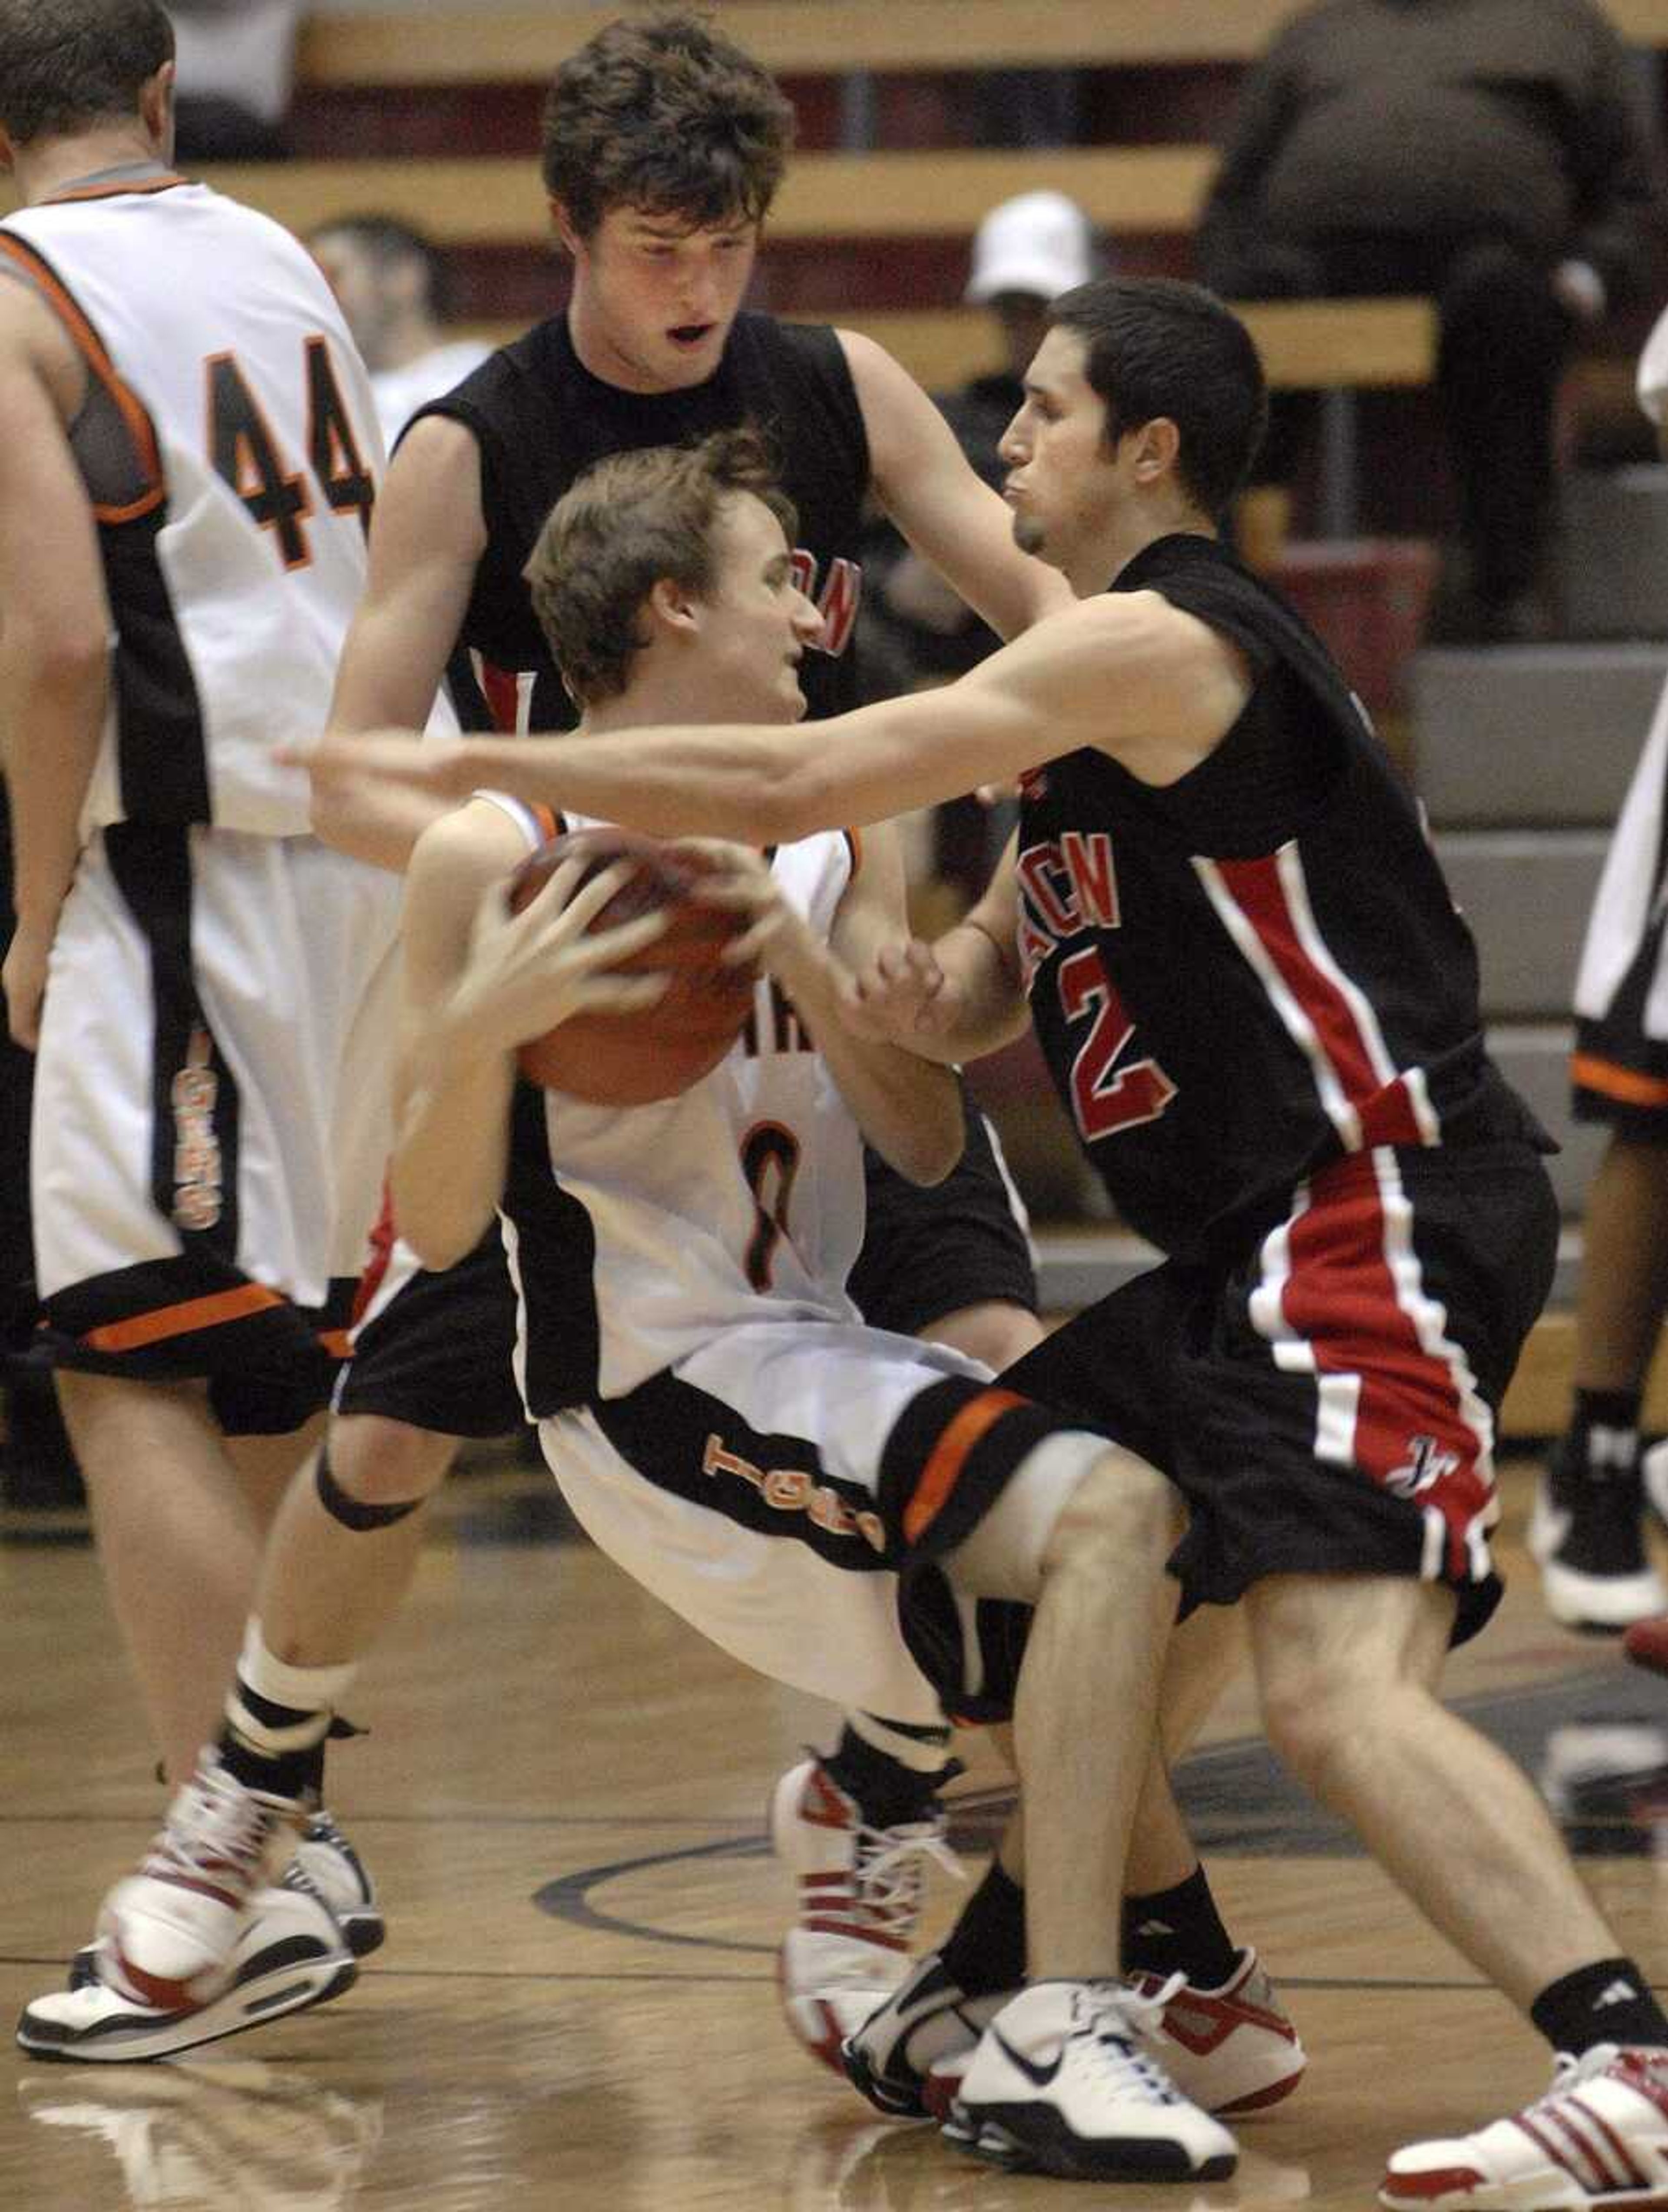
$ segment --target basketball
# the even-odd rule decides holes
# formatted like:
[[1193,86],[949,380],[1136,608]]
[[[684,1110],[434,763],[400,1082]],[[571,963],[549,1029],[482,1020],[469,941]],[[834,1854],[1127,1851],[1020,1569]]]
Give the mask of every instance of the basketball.
[[635,862],[634,871],[589,925],[593,934],[664,908],[670,917],[662,935],[621,963],[620,973],[668,973],[671,978],[661,1003],[649,1010],[628,1013],[581,1012],[519,1048],[520,1070],[533,1083],[586,1103],[627,1107],[678,1097],[719,1064],[735,1040],[752,1008],[756,969],[721,964],[722,950],[751,925],[744,912],[701,903],[691,894],[701,876],[719,871],[721,862],[701,851],[675,849],[611,827],[573,831],[549,841],[522,862],[509,882],[511,912],[521,912],[563,862],[576,856],[585,861],[583,881],[622,859]]

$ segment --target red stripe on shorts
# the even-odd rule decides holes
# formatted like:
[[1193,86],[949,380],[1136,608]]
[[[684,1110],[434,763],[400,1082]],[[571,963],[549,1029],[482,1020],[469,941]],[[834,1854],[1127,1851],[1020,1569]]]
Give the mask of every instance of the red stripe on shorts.
[[1319,1171],[1308,1185],[1309,1203],[1287,1226],[1289,1273],[1281,1290],[1280,1310],[1290,1331],[1308,1347],[1318,1377],[1350,1377],[1357,1388],[1351,1450],[1355,1465],[1378,1482],[1441,1514],[1447,1525],[1449,1572],[1469,1577],[1466,1533],[1490,1509],[1493,1495],[1490,1427],[1460,1350],[1441,1335],[1446,1316],[1435,1300],[1425,1304],[1422,1335],[1417,1316],[1427,1295],[1412,1237],[1412,1208],[1391,1152],[1351,1155]]

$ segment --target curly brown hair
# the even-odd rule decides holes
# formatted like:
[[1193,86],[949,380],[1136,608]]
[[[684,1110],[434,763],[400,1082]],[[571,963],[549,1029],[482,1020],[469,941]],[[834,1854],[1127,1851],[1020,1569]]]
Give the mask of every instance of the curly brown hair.
[[775,514],[791,545],[798,528],[796,511],[779,489],[775,456],[763,434],[748,425],[715,433],[693,445],[640,449],[606,456],[578,477],[549,516],[525,571],[535,611],[569,694],[579,707],[618,696],[628,687],[633,659],[648,641],[639,630],[639,614],[655,583],[666,579],[705,599],[716,585],[713,530],[724,500],[737,493],[752,493]]
[[779,185],[795,134],[795,112],[767,70],[701,17],[687,13],[662,13],[613,22],[595,35],[557,70],[545,103],[542,130],[542,172],[549,194],[561,203],[577,234],[588,240],[610,207],[627,205],[675,217],[694,229],[736,221],[762,222]]

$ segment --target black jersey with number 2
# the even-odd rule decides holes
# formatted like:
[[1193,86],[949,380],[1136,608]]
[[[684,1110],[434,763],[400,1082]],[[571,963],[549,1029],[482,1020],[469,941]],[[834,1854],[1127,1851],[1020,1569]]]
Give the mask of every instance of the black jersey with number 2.
[[1208,1251],[1278,1205],[1312,1170],[1343,1153],[1519,1137],[1544,1150],[1549,1142],[1487,1058],[1481,1030],[1476,951],[1434,856],[1420,811],[1325,650],[1290,608],[1211,538],[1178,533],[1150,544],[1119,574],[1113,591],[1153,590],[1231,640],[1247,656],[1254,687],[1243,712],[1213,752],[1172,786],[1146,785],[1105,753],[1084,749],[1049,763],[1028,778],[1019,825],[1020,950],[1039,1039],[1063,1103],[1119,1212],[1171,1254]]

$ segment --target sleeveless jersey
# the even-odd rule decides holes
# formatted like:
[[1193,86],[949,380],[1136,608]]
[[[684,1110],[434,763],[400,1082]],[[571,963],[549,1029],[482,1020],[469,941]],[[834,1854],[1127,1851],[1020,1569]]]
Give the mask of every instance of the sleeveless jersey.
[[1153,589],[1236,642],[1251,659],[1255,688],[1241,715],[1211,755],[1173,786],[1155,789],[1092,749],[1052,761],[1028,779],[1019,824],[1020,955],[1042,1053],[1078,1136],[1122,1217],[1168,1253],[1203,1252],[1239,1235],[1326,1160],[1380,1146],[1422,1146],[1505,1136],[1549,1143],[1487,1058],[1481,1032],[1475,947],[1447,889],[1418,811],[1325,650],[1289,608],[1212,539],[1181,533],[1149,545],[1118,577],[1113,590]]
[[[595,1107],[520,1083],[513,1106],[511,1154],[501,1220],[521,1306],[516,1373],[531,1419],[546,1417],[577,1403],[620,1396],[730,1327],[778,1320],[858,1322],[844,1285],[862,1243],[864,1217],[862,1136],[825,1063],[778,987],[761,977],[747,1026],[723,1062],[677,1098],[632,1108]],[[841,833],[822,833],[777,849],[772,868],[787,902],[825,939],[854,871],[854,841]],[[488,793],[526,826],[531,845],[542,835],[527,811]]]
[[761,313],[738,315],[715,375],[694,388],[654,395],[626,392],[591,375],[574,354],[565,313],[551,318],[494,355],[457,389],[419,411],[457,419],[470,429],[480,448],[482,508],[488,538],[460,634],[497,726],[512,730],[569,726],[575,713],[549,654],[522,572],[549,512],[579,473],[600,458],[618,452],[681,443],[750,421],[771,434],[783,467],[783,489],[798,510],[798,580],[825,613],[824,642],[808,654],[800,672],[811,716],[837,713],[855,703],[855,667],[850,650],[860,595],[859,534],[870,471],[866,432],[843,352],[831,329],[781,324]]
[[84,833],[123,819],[292,836],[309,829],[306,776],[273,759],[280,744],[315,739],[325,723],[337,659],[365,579],[365,541],[383,451],[368,380],[333,296],[310,255],[279,225],[203,185],[144,170],[113,173],[60,198],[17,211],[0,224],[0,269],[30,282],[58,316],[88,365],[87,399],[70,436],[95,514],[114,630],[110,713],[83,823]]

